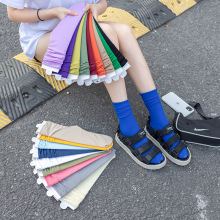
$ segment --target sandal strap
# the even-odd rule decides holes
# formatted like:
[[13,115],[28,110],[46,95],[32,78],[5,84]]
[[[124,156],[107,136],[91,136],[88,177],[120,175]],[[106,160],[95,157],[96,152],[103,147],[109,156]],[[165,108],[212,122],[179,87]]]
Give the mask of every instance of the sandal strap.
[[180,141],[180,143],[172,149],[170,150],[169,151],[171,156],[175,158],[177,158],[180,153],[186,146],[187,145],[183,142],[185,141]]
[[166,140],[166,143],[170,149],[171,146],[174,146],[172,145],[180,140],[180,136],[179,135],[175,133],[172,137],[171,136],[167,142]]
[[148,121],[147,125],[147,129],[150,133],[151,135],[157,138],[162,138],[163,136],[171,133],[174,132],[174,127],[170,124],[165,127],[161,130],[156,130],[151,127],[149,121]]
[[[170,124],[165,127],[161,130],[157,130],[153,129],[150,125],[150,119],[149,117],[146,127],[147,125],[147,129],[154,138],[158,140],[161,145],[172,157],[177,158],[180,153],[187,145],[180,137],[179,134],[176,133],[174,127]],[[172,137],[171,136],[167,142],[164,142],[162,138],[165,134],[166,135],[171,133],[174,132],[174,134]],[[171,146],[173,146],[174,143],[178,142],[179,140],[179,142],[175,147],[170,150]]]
[[157,154],[161,152],[160,149],[155,146],[154,146],[152,150],[143,157],[142,162],[143,162],[147,163],[145,162],[149,163],[150,163],[150,162]]
[[147,124],[147,129],[150,133],[152,136],[158,136],[159,134],[157,130],[155,130],[151,127],[149,121]]
[[133,148],[134,145],[142,140],[146,137],[146,133],[143,129],[136,133],[135,135],[131,136],[125,136],[121,133],[120,128],[118,128],[118,132],[117,130],[120,140],[121,138],[121,140],[125,145]]
[[140,154],[141,155],[145,153],[150,150],[153,146],[153,143],[150,141],[149,141],[145,143],[139,147],[134,149],[133,154],[136,156]]
[[169,124],[170,125],[168,125],[161,130],[157,130],[161,138],[162,137],[165,135],[167,135],[173,132],[174,132],[174,130],[173,126]]
[[[159,153],[161,152],[160,149],[155,146],[154,146],[153,142],[149,140],[145,143],[140,146],[141,147],[135,148],[134,149],[134,145],[142,140],[146,137],[146,133],[144,130],[140,130],[139,132],[132,136],[124,136],[120,130],[120,128],[118,128],[118,131],[117,131],[119,139],[126,145],[134,156],[139,160],[144,163],[149,164],[152,159]],[[144,156],[142,155],[146,153],[147,151],[148,153]],[[151,149],[152,149],[149,153],[148,151]]]

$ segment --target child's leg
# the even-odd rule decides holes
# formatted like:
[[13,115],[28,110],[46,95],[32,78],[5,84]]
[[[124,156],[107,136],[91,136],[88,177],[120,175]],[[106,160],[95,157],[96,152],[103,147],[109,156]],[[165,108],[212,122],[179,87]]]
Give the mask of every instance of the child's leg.
[[156,89],[155,85],[153,80],[149,69],[145,59],[139,46],[132,32],[130,27],[124,24],[112,22],[104,22],[108,24],[113,28],[117,35],[119,44],[119,49],[126,58],[131,66],[127,71],[129,75],[134,83],[139,93],[143,93]]
[[[136,133],[140,131],[140,129],[134,117],[129,103],[128,100],[124,79],[120,78],[118,81],[114,81],[110,84],[104,83],[107,90],[113,103],[116,112],[119,119],[120,127],[121,132],[126,136],[132,136],[136,134]],[[121,45],[119,44],[117,35],[113,28],[108,24],[104,23],[101,22],[100,25],[103,30],[110,39],[115,45],[118,49]],[[163,159],[163,157],[161,153],[160,153],[154,157],[151,162],[152,163],[160,163]],[[149,141],[145,137],[143,140],[137,143],[136,143],[134,147],[139,147],[145,143]],[[147,151],[146,154],[148,153]]]
[[[124,24],[112,22],[105,22],[112,26],[118,37],[119,48],[122,53],[127,59],[131,66],[128,70],[128,73],[134,83],[144,102],[149,111],[151,118],[150,125],[155,129],[159,129],[161,130],[169,124],[165,114],[158,94],[154,83],[149,69],[145,59],[139,46],[134,36],[130,27]],[[187,157],[188,153],[186,147],[179,153],[179,158],[183,159]],[[172,133],[164,136],[162,140],[167,141],[175,134]],[[171,148],[171,149],[175,147],[179,142],[175,142]]]
[[[116,103],[115,104],[115,109],[117,109],[118,116],[121,117],[120,121],[120,125],[124,125],[124,130],[127,134],[132,135],[138,132],[140,129],[135,119],[131,110],[130,105],[128,101],[126,89],[124,79],[120,78],[118,81],[114,81],[110,84],[105,84],[107,90],[111,98],[112,102]],[[50,35],[51,31],[41,37],[37,45],[35,56],[41,63],[42,61],[50,42]],[[110,25],[106,24],[102,23],[104,24],[100,24],[101,27],[109,37],[118,49],[119,47],[118,37],[114,30]],[[151,163],[160,163],[163,159],[163,157],[161,153],[160,153],[154,157],[151,161]],[[142,145],[147,142],[148,142],[147,138],[144,138],[141,142],[136,144],[136,148]],[[134,133],[128,133],[128,131],[132,131]]]
[[35,54],[35,57],[41,62],[42,62],[45,54],[49,45],[50,41],[50,36],[51,32],[49,32],[45,34],[39,39],[37,46]]

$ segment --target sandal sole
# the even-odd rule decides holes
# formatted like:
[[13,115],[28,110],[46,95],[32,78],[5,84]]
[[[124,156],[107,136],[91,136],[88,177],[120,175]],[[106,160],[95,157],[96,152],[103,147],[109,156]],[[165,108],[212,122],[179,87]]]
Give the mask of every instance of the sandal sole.
[[177,165],[181,166],[185,166],[189,164],[191,160],[191,153],[188,148],[187,146],[187,148],[189,156],[189,158],[188,159],[183,161],[184,160],[179,160],[174,158],[168,153],[167,152],[160,144],[157,140],[152,137],[147,130],[146,127],[144,129],[146,133],[147,138],[153,142],[157,147],[158,145],[158,147],[168,159]]
[[164,161],[162,163],[153,165],[148,165],[138,160],[131,152],[127,147],[127,146],[122,143],[118,137],[117,133],[116,132],[115,139],[117,143],[118,143],[120,147],[122,147],[125,151],[137,164],[146,169],[153,170],[155,170],[160,169],[166,165],[167,160],[165,156],[164,157],[163,152],[162,154],[164,158]]

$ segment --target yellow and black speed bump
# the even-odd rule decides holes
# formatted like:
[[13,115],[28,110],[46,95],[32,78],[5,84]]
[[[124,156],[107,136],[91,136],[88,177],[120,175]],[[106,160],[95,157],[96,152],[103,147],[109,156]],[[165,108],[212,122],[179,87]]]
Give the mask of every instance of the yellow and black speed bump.
[[[142,3],[141,5],[138,0],[132,0],[128,1],[124,0],[120,0],[119,2],[113,5],[113,7],[122,9],[130,13],[139,9],[142,7]],[[150,0],[151,2],[156,0]],[[148,3],[149,0],[147,0]]]
[[7,61],[0,64],[0,128],[9,123],[15,120],[23,115],[38,105],[47,100],[51,97],[55,95],[57,92],[51,85],[34,70],[26,65],[20,62],[13,59]]
[[31,60],[23,53],[21,53],[12,58],[19,61],[27,65],[32,68],[36,71],[44,78],[45,78],[48,83],[52,85],[51,86],[59,92],[68,87],[64,80],[59,81],[55,79],[55,77],[51,75],[47,75],[45,69],[42,69],[41,66],[42,64],[34,59],[32,60]]
[[[54,76],[48,76],[43,68],[41,68],[41,64],[34,59],[30,61],[25,54],[21,53],[11,59],[0,64],[0,129],[1,129],[26,113],[35,107],[69,86],[63,81],[57,81]],[[121,0],[121,1],[113,5],[113,7],[108,7],[104,13],[98,17],[98,21],[108,21],[124,23],[130,26],[136,38],[138,38],[156,28],[166,23],[202,0]]]
[[158,0],[165,5],[174,13],[178,16],[179,15],[190,8],[196,4],[196,1],[192,0]]
[[98,21],[105,21],[118,22],[126,24],[130,26],[136,38],[138,38],[147,33],[150,31],[146,26],[141,23],[138,19],[133,16],[128,12],[124,10],[118,8],[112,7],[108,7],[106,11],[101,15],[98,17]]
[[0,111],[0,129],[1,129],[6,126],[12,122],[8,117],[8,116],[5,115],[2,111],[1,109]]
[[[137,7],[132,10],[130,10],[130,6],[131,5],[127,4],[126,0],[124,0],[117,4],[118,7],[123,7],[124,10],[129,10],[131,14],[144,24],[147,27],[151,30],[152,30],[162,25],[175,18],[176,16],[167,6],[158,1],[152,0],[136,0],[138,3],[139,7]],[[132,3],[135,4],[135,2]]]

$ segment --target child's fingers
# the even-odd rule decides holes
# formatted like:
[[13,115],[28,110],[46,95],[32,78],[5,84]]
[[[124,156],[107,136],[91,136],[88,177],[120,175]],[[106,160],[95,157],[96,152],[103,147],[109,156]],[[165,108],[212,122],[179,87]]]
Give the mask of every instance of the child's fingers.
[[86,4],[85,8],[83,9],[86,11],[88,11],[90,8],[90,4]]
[[77,16],[79,14],[77,12],[70,10],[68,12],[69,15]]

